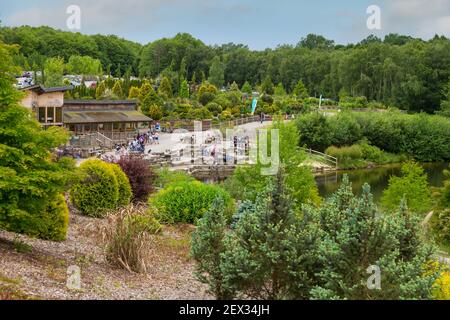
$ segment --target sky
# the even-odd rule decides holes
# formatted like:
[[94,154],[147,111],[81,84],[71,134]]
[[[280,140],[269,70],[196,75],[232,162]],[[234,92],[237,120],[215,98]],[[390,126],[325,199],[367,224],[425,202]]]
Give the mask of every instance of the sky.
[[[2,26],[15,26],[26,25],[37,26],[46,25],[63,30],[80,32],[86,34],[114,34],[124,38],[144,44],[165,37],[172,37],[180,32],[186,32],[210,45],[233,42],[248,45],[251,49],[260,50],[284,44],[296,44],[309,33],[320,34],[340,44],[357,43],[372,33],[380,37],[390,33],[398,33],[428,39],[436,34],[450,37],[450,0],[36,0],[0,0],[0,18]],[[65,12],[70,5],[77,5],[81,11],[81,30],[69,30],[66,22],[70,15]],[[380,30],[370,30],[367,26],[367,21],[371,14],[367,14],[367,8],[373,4],[380,8]]]

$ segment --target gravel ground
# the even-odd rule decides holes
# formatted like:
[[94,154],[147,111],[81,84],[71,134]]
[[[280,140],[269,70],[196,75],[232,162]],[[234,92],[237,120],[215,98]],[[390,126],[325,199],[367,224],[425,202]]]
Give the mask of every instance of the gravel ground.
[[[68,235],[66,241],[58,243],[29,238],[25,236],[18,236],[13,233],[0,231],[0,299],[8,296],[7,292],[13,290],[16,294],[10,297],[19,298],[27,297],[41,299],[157,299],[212,299],[206,292],[206,287],[193,278],[193,263],[189,258],[189,241],[193,226],[166,227],[162,235],[155,237],[148,272],[144,274],[131,273],[125,270],[114,267],[106,262],[102,244],[97,233],[103,222],[102,220],[89,218],[71,213]],[[72,290],[67,287],[67,274],[68,266],[79,266],[81,270],[81,290]]]

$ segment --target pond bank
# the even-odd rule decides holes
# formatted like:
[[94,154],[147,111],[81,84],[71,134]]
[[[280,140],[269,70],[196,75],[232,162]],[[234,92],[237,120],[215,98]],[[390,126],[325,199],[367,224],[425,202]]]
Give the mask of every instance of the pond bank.
[[[370,183],[375,202],[380,200],[383,190],[387,188],[389,179],[392,176],[399,176],[401,172],[401,164],[390,164],[364,169],[342,170],[315,175],[315,179],[318,186],[320,196],[326,198],[335,192],[341,183],[343,177],[346,173],[352,183],[353,191],[357,194],[359,194],[364,183]],[[428,180],[431,187],[442,187],[444,179],[443,170],[448,168],[448,163],[444,162],[445,163],[423,163],[421,164],[428,176]]]

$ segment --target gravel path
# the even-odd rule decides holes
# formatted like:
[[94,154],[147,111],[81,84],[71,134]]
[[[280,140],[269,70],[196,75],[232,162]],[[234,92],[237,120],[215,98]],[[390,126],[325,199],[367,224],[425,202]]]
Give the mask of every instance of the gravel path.
[[[155,238],[154,252],[151,253],[151,265],[148,274],[137,274],[113,267],[106,263],[100,239],[97,232],[103,221],[84,217],[75,214],[71,214],[68,236],[66,241],[58,243],[33,239],[23,236],[19,240],[15,234],[0,230],[0,292],[5,286],[12,287],[29,296],[41,299],[208,299],[212,298],[205,291],[205,286],[194,279],[193,274],[193,264],[188,255],[190,235],[193,227],[187,226],[172,228],[166,228],[164,234]],[[74,265],[81,268],[81,290],[71,290],[67,288],[67,268]]]

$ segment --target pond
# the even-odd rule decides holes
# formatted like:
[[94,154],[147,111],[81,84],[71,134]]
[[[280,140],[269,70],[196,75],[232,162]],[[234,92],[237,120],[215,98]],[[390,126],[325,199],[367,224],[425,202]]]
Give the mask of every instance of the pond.
[[[387,188],[389,179],[392,175],[399,176],[401,173],[401,165],[391,165],[377,168],[335,172],[316,176],[316,183],[317,183],[320,195],[325,198],[333,194],[339,187],[345,173],[348,175],[349,179],[352,183],[353,190],[355,194],[360,194],[363,184],[366,182],[370,184],[374,199],[375,202],[379,202],[383,191]],[[427,173],[430,186],[437,187],[443,186],[444,177],[443,170],[448,168],[448,163],[428,163],[422,165],[426,173]]]

